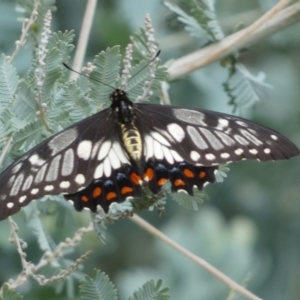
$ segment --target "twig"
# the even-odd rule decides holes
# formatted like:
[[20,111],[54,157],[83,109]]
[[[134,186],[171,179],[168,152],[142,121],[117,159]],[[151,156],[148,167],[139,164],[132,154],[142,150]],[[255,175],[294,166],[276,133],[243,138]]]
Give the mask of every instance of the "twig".
[[25,19],[23,23],[22,33],[20,39],[15,42],[16,46],[16,47],[13,53],[10,57],[8,57],[11,62],[12,62],[17,55],[22,46],[25,44],[28,34],[29,31],[34,22],[36,21],[38,14],[37,10],[39,5],[40,5],[40,1],[36,0],[34,2],[33,10],[29,19]]
[[[66,238],[66,240],[57,245],[53,252],[46,252],[41,258],[39,262],[35,265],[31,263],[26,261],[26,254],[22,249],[27,245],[24,241],[19,238],[17,234],[18,228],[15,222],[9,216],[9,221],[11,228],[11,235],[10,240],[15,243],[16,243],[18,252],[21,258],[23,270],[16,279],[8,281],[8,284],[11,289],[14,289],[27,281],[29,277],[31,277],[38,281],[41,284],[45,284],[53,282],[60,281],[65,275],[65,277],[78,268],[80,263],[86,259],[91,255],[90,251],[81,256],[65,270],[63,270],[57,275],[47,278],[44,275],[34,274],[39,270],[56,259],[63,256],[64,250],[68,248],[73,248],[79,244],[84,234],[93,230],[93,224],[91,223],[88,227],[83,227],[76,231],[73,238]],[[2,289],[1,287],[0,293],[1,295]]]
[[229,54],[252,44],[256,42],[257,40],[262,39],[269,35],[295,23],[300,21],[300,1],[294,4],[281,11],[279,10],[289,2],[288,0],[282,0],[258,20],[248,27],[223,39],[222,41],[215,43],[176,60],[171,64],[168,70],[170,80],[174,80],[184,76],[195,70],[225,57]]
[[[76,49],[76,51],[72,68],[79,71],[81,69],[85,55],[92,24],[95,11],[96,10],[97,0],[88,0],[84,17]],[[70,80],[75,80],[78,76],[78,74],[74,72],[70,72]]]
[[233,290],[249,299],[254,300],[261,300],[261,299],[231,279],[214,267],[205,261],[178,244],[161,232],[141,218],[134,214],[131,220],[132,220],[141,227],[147,231],[163,241],[168,244],[176,250],[184,255],[196,263],[223,282]]

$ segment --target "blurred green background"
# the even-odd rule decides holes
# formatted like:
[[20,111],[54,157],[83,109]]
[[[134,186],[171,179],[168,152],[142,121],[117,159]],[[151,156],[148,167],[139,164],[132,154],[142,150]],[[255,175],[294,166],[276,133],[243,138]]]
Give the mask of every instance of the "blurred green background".
[[[230,165],[230,172],[223,183],[211,185],[205,189],[210,198],[196,211],[189,211],[179,207],[175,201],[169,200],[164,214],[160,217],[154,212],[145,212],[140,215],[177,242],[201,257],[238,282],[242,283],[261,298],[276,300],[282,299],[295,300],[300,299],[300,182],[299,177],[300,157],[290,161],[262,163],[250,161]],[[122,220],[116,224],[108,225],[106,246],[100,243],[94,233],[88,234],[72,256],[76,258],[88,249],[93,251],[92,257],[85,263],[83,272],[90,275],[95,267],[105,271],[116,285],[121,299],[126,299],[147,280],[162,278],[165,284],[170,286],[171,299],[195,299],[212,300],[227,299],[229,290],[216,279],[190,261],[148,234],[129,220]],[[267,91],[263,100],[250,108],[241,110],[240,115],[279,131],[300,147],[300,24],[296,24],[251,46],[241,55],[240,60],[254,75],[263,70],[267,77],[266,81],[274,88]],[[170,59],[179,58],[197,49],[199,42],[183,31],[183,27],[159,0],[105,0],[98,3],[85,62],[92,61],[94,55],[107,48],[119,44],[124,49],[129,41],[129,36],[143,26],[145,13],[150,13],[158,42],[162,51],[161,58],[163,63]],[[226,79],[226,72],[217,62],[171,84],[170,95],[173,104],[231,113],[233,108],[228,105],[229,100],[221,85]],[[230,34],[239,23],[249,24],[278,1],[270,0],[220,1],[216,2],[217,16],[226,34]],[[20,15],[15,9],[15,2],[0,0],[0,51],[9,56],[13,52],[15,40],[19,39],[21,23],[16,20]],[[57,0],[57,10],[53,15],[52,31],[75,29],[77,42],[86,1],[78,0]],[[0,222],[0,284],[21,271],[20,261],[14,245],[8,243],[9,228],[7,222]],[[56,296],[53,287],[40,287],[31,279],[19,289],[26,299],[66,299],[67,290]],[[74,226],[65,220],[63,227],[58,227],[54,217],[47,217],[44,222],[54,241],[58,242],[68,236],[72,236]],[[41,254],[36,241],[29,228],[23,227],[20,234],[28,243],[28,259],[37,262]],[[29,69],[32,57],[31,48],[24,46],[14,63],[21,75]],[[88,224],[90,217],[88,212],[80,214],[75,212],[79,225]],[[23,217],[20,213],[15,219],[22,225]],[[238,295],[233,299],[244,299]]]

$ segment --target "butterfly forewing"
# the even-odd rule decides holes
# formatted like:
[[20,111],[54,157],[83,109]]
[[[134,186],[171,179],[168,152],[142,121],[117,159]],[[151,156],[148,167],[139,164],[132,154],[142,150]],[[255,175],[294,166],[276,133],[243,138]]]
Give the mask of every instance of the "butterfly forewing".
[[31,200],[40,198],[46,195],[68,194],[75,193],[89,185],[95,179],[101,177],[111,177],[115,169],[130,165],[129,159],[120,145],[116,124],[110,110],[107,109],[80,122],[47,139],[32,149],[17,161],[5,170],[0,176],[0,220],[19,210],[23,206],[27,205]]
[[299,154],[298,148],[286,138],[277,132],[244,119],[225,114],[202,110],[195,110],[171,106],[166,106],[143,104],[137,104],[137,110],[138,120],[144,120],[139,124],[143,129],[143,133],[145,144],[145,155],[148,160],[153,155],[155,159],[160,160],[163,158],[170,161],[180,159],[193,164],[208,166],[213,165],[246,159],[255,159],[263,161],[286,159],[293,157]]

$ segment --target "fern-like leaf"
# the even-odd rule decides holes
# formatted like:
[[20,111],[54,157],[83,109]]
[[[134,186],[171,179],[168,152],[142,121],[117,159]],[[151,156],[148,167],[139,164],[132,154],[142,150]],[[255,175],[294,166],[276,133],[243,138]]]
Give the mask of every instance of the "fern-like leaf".
[[230,99],[230,104],[234,106],[234,111],[238,108],[251,106],[260,101],[260,99],[264,98],[266,93],[265,88],[273,88],[265,82],[265,77],[261,72],[258,76],[254,76],[247,70],[245,66],[239,63],[235,62],[231,64],[228,78],[223,84],[224,89]]
[[96,105],[101,107],[103,104],[103,102],[107,102],[112,91],[113,91],[112,87],[115,87],[116,79],[119,74],[121,60],[120,49],[119,45],[114,47],[109,49],[108,48],[106,52],[102,52],[94,58],[93,64],[96,68],[90,73],[90,79],[89,83],[91,91],[90,92],[90,96]]
[[15,69],[11,64],[12,63],[8,62],[4,54],[2,54],[0,58],[0,113],[8,106],[12,106],[14,103],[15,96],[19,82],[19,78]]
[[83,300],[117,300],[117,295],[115,287],[106,274],[98,270],[95,270],[94,273],[93,278],[86,276],[84,281],[81,282],[79,287],[80,291],[80,298]]
[[162,288],[162,281],[160,278],[155,284],[155,280],[151,280],[144,284],[138,291],[134,292],[133,297],[130,297],[129,300],[166,300],[170,299],[170,297],[168,293],[169,289],[170,288],[166,287]]

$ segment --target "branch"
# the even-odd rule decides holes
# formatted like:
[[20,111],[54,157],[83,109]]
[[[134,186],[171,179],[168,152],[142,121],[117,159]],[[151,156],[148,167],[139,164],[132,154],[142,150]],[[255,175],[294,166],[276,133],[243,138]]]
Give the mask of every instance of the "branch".
[[231,53],[237,51],[258,41],[295,23],[300,21],[300,1],[280,11],[280,9],[286,5],[290,0],[282,0],[258,20],[248,27],[225,38],[221,41],[210,45],[174,61],[170,66],[168,70],[170,80],[174,80],[184,76],[195,70],[225,57]]
[[261,300],[261,299],[231,279],[214,267],[205,261],[178,244],[151,225],[137,215],[133,215],[131,220],[150,233],[172,247],[176,250],[184,255],[196,263],[223,282],[231,289],[251,300]]
[[[79,71],[81,69],[85,55],[92,24],[93,19],[96,8],[97,2],[97,0],[87,0],[87,4],[85,13],[82,24],[81,30],[78,41],[76,49],[76,51],[72,68]],[[70,80],[75,80],[78,76],[78,74],[74,72],[70,72]]]

